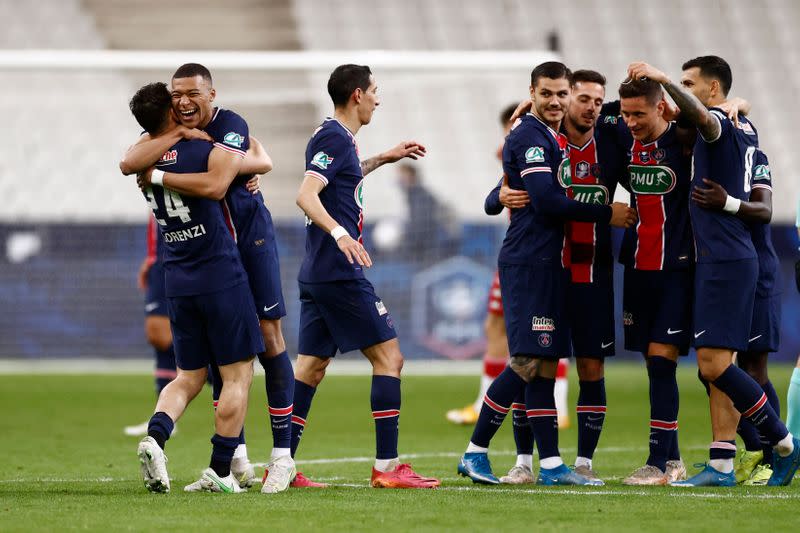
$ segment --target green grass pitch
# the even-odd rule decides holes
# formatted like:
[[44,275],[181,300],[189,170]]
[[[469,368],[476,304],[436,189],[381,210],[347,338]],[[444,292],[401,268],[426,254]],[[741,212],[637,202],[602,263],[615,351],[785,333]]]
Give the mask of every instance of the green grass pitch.
[[[367,376],[329,376],[317,393],[297,459],[301,470],[314,479],[329,481],[333,487],[325,490],[295,489],[279,495],[261,495],[256,488],[243,495],[187,494],[180,489],[195,479],[208,462],[213,429],[209,390],[203,391],[178,425],[178,434],[167,445],[173,492],[167,495],[148,494],[140,480],[135,452],[137,439],[123,436],[122,426],[144,421],[154,405],[150,377],[115,375],[92,376],[0,375],[0,397],[3,407],[0,451],[4,460],[0,477],[0,531],[68,530],[295,531],[319,530],[374,531],[693,531],[794,531],[799,524],[800,480],[787,488],[682,489],[662,487],[632,488],[620,486],[620,479],[645,461],[648,433],[647,379],[642,365],[610,364],[607,371],[608,407],[605,430],[595,457],[595,469],[608,480],[606,487],[482,487],[456,476],[456,464],[469,439],[471,428],[449,425],[443,412],[473,400],[477,380],[473,377],[404,377],[400,450],[420,473],[442,477],[442,488],[425,491],[368,489],[374,442]],[[679,373],[681,392],[680,439],[686,466],[707,459],[706,445],[711,441],[707,400],[690,361],[685,361]],[[250,460],[265,461],[271,448],[262,377],[256,377],[246,424]],[[515,461],[509,420],[493,442],[492,462],[496,473],[504,473]],[[566,463],[575,460],[576,434],[573,415],[573,427],[560,433],[561,448]],[[770,374],[783,399],[791,369],[776,366]],[[573,407],[578,388],[571,369],[570,399]]]

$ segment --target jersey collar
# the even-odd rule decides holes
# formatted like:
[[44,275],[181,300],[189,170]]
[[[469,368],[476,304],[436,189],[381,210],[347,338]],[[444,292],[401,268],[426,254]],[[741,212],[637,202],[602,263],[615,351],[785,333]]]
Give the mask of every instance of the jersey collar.
[[531,112],[530,112],[526,115],[530,116],[540,123],[552,134],[554,138],[558,139],[558,133],[547,124],[543,121],[537,116]]

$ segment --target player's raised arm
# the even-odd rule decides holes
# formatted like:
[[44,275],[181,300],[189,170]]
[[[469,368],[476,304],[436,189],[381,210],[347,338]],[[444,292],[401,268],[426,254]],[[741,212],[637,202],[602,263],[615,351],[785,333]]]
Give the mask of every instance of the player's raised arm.
[[704,140],[708,142],[715,142],[721,134],[721,124],[703,104],[699,99],[686,89],[671,81],[667,75],[661,71],[644,62],[635,62],[628,65],[628,78],[633,79],[647,78],[661,84],[680,110],[681,117],[689,121],[697,128]]
[[137,181],[140,187],[146,187],[152,184],[161,185],[182,194],[219,200],[223,199],[232,181],[239,173],[244,158],[237,154],[215,147],[211,152],[208,159],[208,171],[203,173],[187,173],[183,174],[165,173],[157,170],[151,175],[146,174],[140,175]]
[[309,220],[331,236],[336,242],[338,247],[345,255],[351,264],[355,262],[362,266],[371,267],[372,261],[364,247],[356,240],[334,219],[330,215],[320,200],[319,195],[326,184],[318,178],[306,175],[302,183],[296,199],[297,204],[305,214]]
[[176,143],[183,139],[205,140],[210,142],[214,140],[207,134],[200,130],[178,126],[152,138],[147,132],[140,136],[136,143],[127,150],[119,164],[119,168],[124,175],[130,175],[136,173],[143,172],[157,163],[164,153]]
[[364,177],[371,172],[384,164],[396,162],[404,158],[417,159],[426,155],[427,149],[421,144],[412,140],[410,141],[403,141],[396,146],[371,158],[361,161],[361,170]]
[[273,164],[272,160],[260,142],[254,137],[250,136],[250,145],[247,151],[239,171],[241,175],[258,174],[265,174],[269,172],[273,169]]

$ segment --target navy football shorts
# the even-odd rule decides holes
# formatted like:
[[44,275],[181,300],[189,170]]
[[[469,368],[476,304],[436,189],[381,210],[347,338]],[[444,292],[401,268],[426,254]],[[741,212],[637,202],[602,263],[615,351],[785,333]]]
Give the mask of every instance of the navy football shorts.
[[194,370],[205,367],[212,363],[222,366],[248,359],[265,350],[253,299],[247,283],[242,283],[232,287],[208,294],[187,296],[169,297],[168,301],[174,348],[178,368],[186,370]]
[[781,300],[781,294],[774,294],[763,297],[756,295],[754,302],[752,322],[749,338],[747,351],[755,353],[772,352],[777,352],[780,344]]
[[752,322],[756,285],[758,274],[758,262],[756,258],[718,263],[697,263],[696,270],[694,308],[694,346],[698,348],[705,347],[724,348],[736,351],[744,351],[748,349]]
[[691,344],[692,332],[693,270],[681,270],[647,271],[626,267],[624,276],[623,299],[623,321],[626,349],[647,354],[651,342],[678,346],[680,355],[687,355]]
[[151,266],[147,274],[147,285],[144,310],[146,316],[169,316],[167,300],[165,293],[165,280],[163,267],[161,261],[156,261]]
[[568,308],[569,271],[560,266],[542,265],[533,266],[523,265],[506,265],[501,264],[499,268],[502,297],[509,349],[511,355],[523,355],[555,359],[571,356],[571,345],[570,322]]
[[299,353],[324,358],[334,357],[338,351],[343,353],[357,349],[361,350],[397,337],[392,317],[368,280],[358,279],[319,283],[309,283],[299,282],[300,299],[301,303],[299,337]]
[[272,241],[265,241],[263,245],[240,251],[243,266],[247,274],[249,283],[258,313],[259,319],[268,320],[278,320],[286,315],[285,303],[282,292],[279,261],[276,243]]
[[577,357],[606,358],[615,355],[615,330],[613,281],[612,272],[596,275],[594,283],[569,283],[569,312],[572,335],[573,354]]

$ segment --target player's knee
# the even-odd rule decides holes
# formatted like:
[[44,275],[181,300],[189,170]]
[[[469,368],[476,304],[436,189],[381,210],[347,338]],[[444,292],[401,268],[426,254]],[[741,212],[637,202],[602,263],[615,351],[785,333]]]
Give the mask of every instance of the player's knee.
[[152,316],[145,319],[145,335],[148,343],[157,350],[162,351],[168,350],[172,343],[172,336],[169,321],[166,317]]
[[206,380],[206,370],[202,369],[189,371],[178,369],[176,378],[167,386],[177,387],[182,390],[183,393],[192,398],[200,392],[205,384]]
[[286,349],[285,342],[282,333],[281,323],[279,319],[277,320],[260,320],[260,327],[265,345],[265,353],[266,357],[272,357],[281,353]]
[[710,383],[714,382],[725,370],[730,364],[730,362],[725,362],[704,353],[698,353],[698,364],[700,376],[705,380]]
[[598,381],[604,378],[604,363],[603,359],[580,357],[576,359],[578,376],[580,381]]
[[312,387],[317,387],[321,382],[325,376],[327,366],[330,364],[331,359],[305,355],[298,355],[297,361],[295,367],[295,379],[304,383]]

